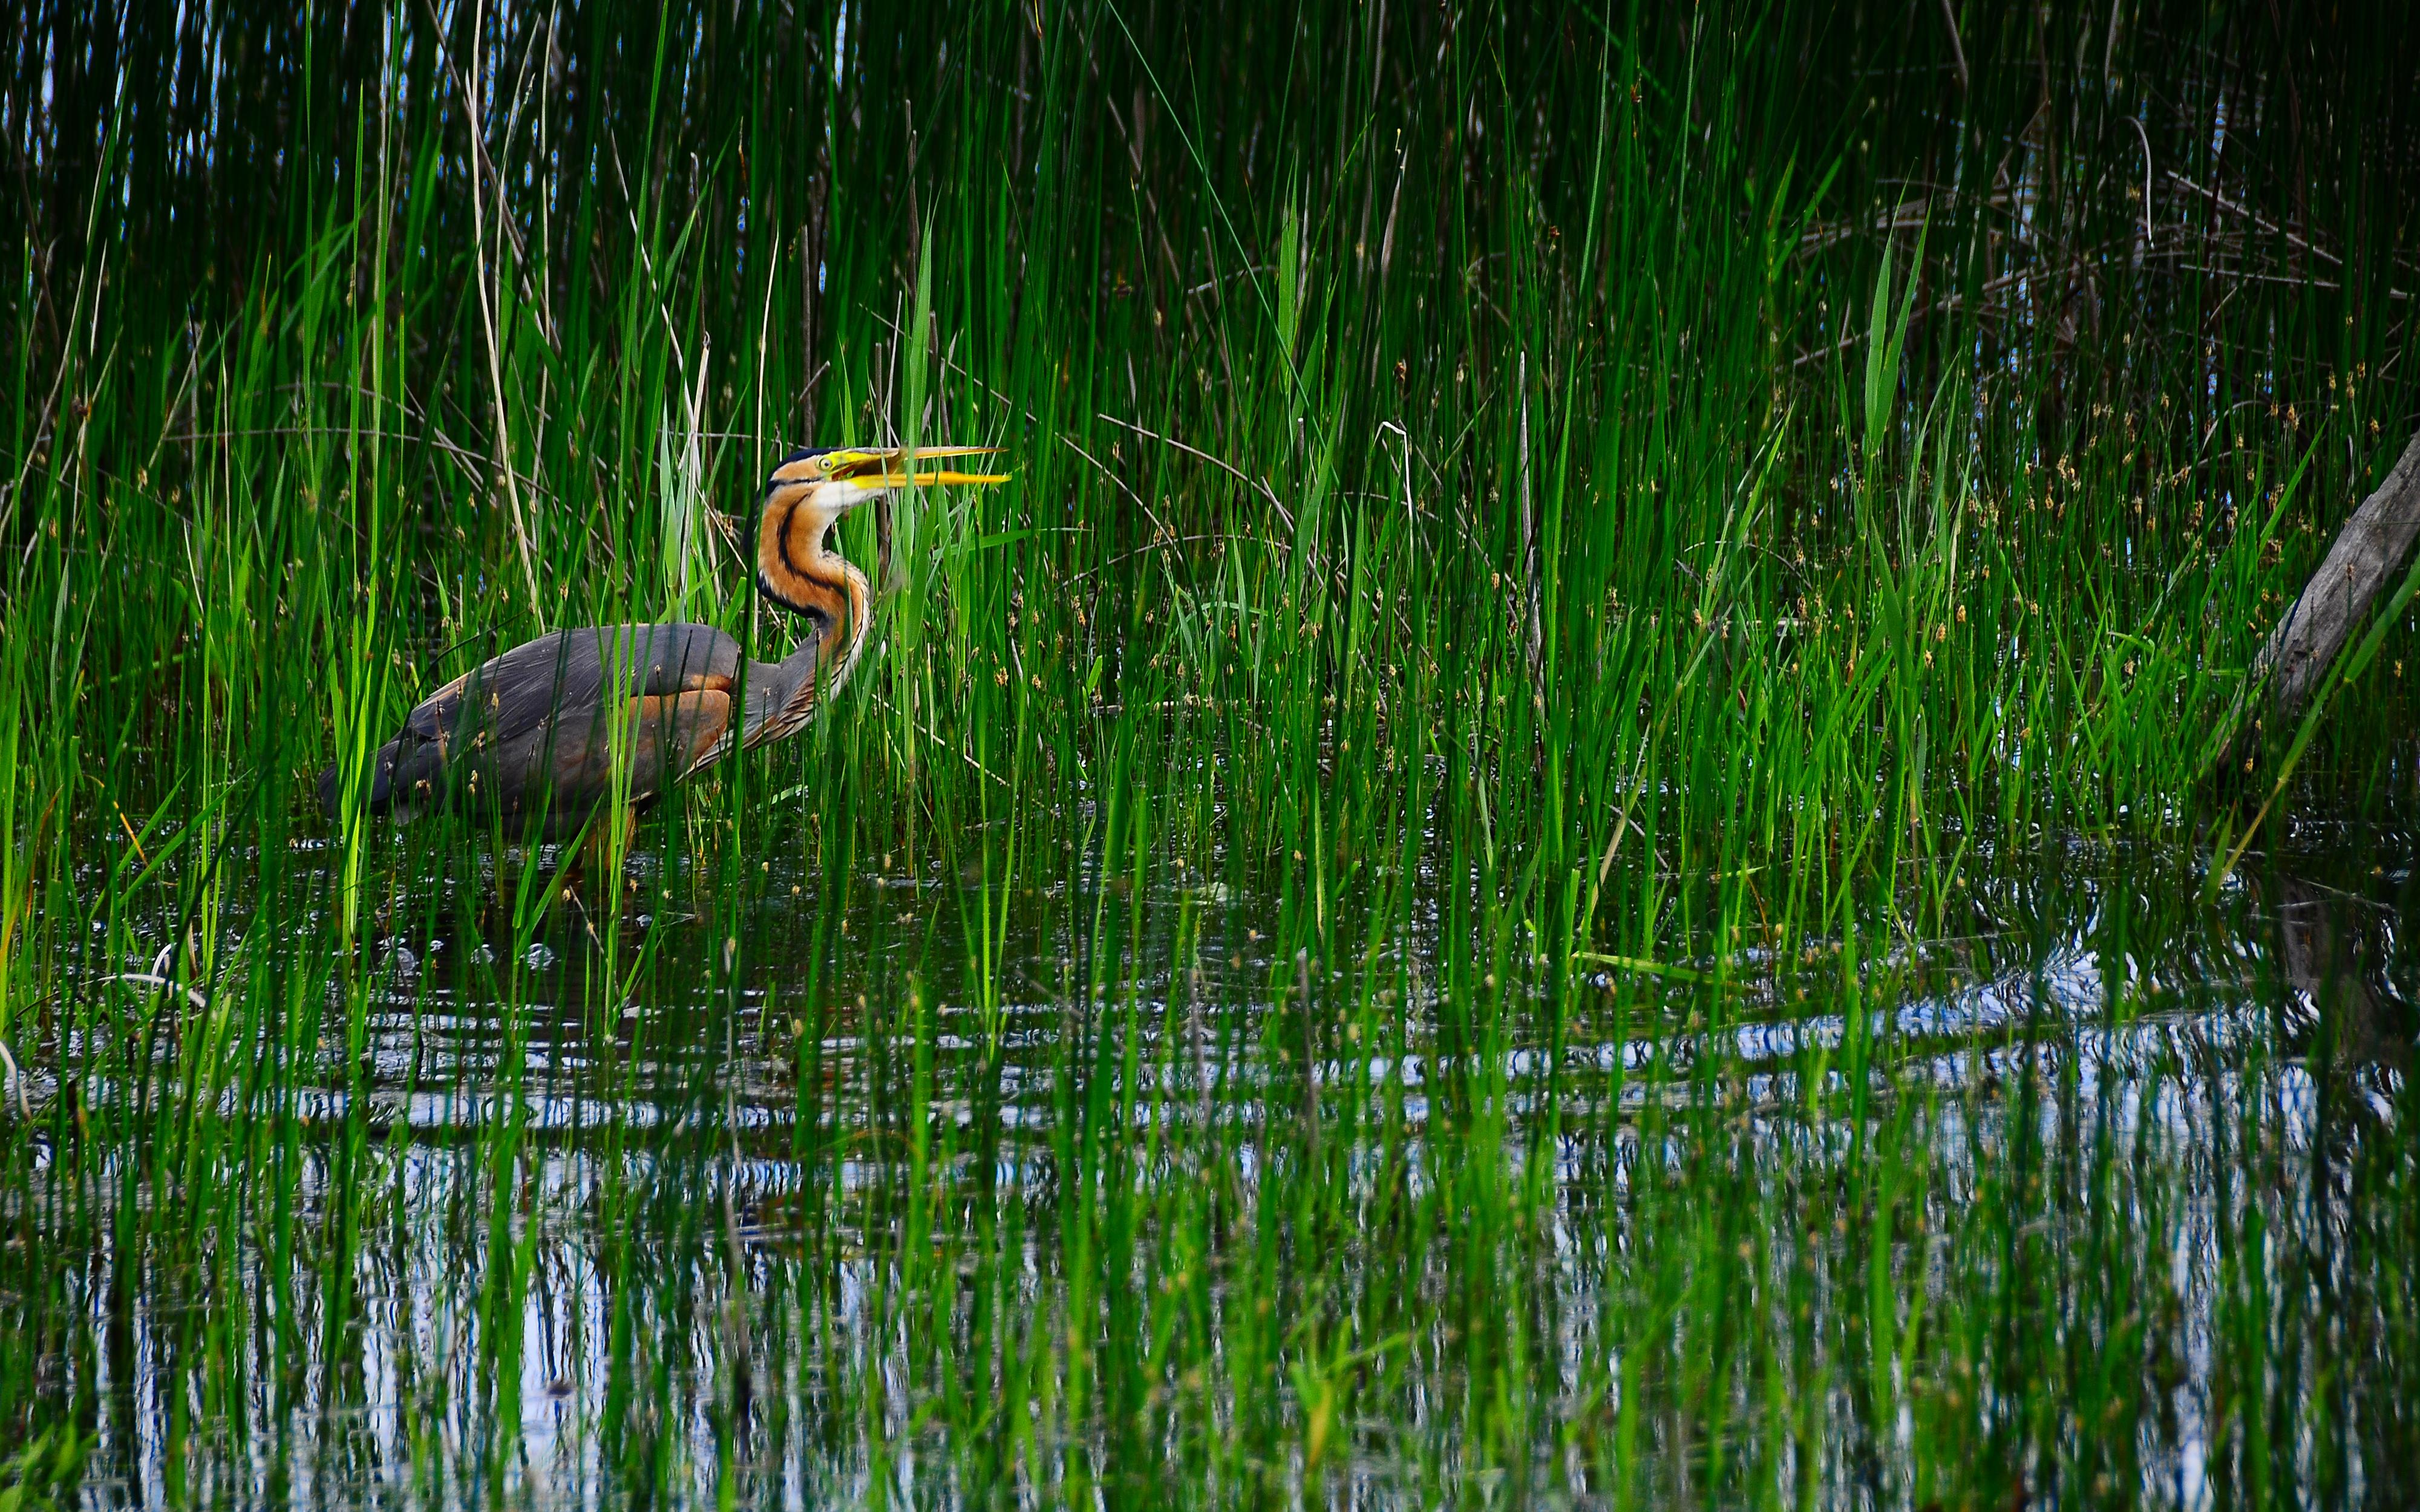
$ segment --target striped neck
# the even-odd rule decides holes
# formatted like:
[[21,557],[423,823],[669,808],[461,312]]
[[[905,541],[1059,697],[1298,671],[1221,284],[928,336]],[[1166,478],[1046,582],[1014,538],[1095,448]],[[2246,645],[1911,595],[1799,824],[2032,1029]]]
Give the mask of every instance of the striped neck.
[[813,622],[815,633],[772,669],[759,719],[752,720],[744,744],[752,747],[792,734],[812,719],[820,695],[837,689],[853,670],[863,650],[871,625],[871,588],[864,574],[828,548],[838,512],[815,507],[811,493],[803,492],[767,502],[759,529],[758,575],[760,587],[771,600]]

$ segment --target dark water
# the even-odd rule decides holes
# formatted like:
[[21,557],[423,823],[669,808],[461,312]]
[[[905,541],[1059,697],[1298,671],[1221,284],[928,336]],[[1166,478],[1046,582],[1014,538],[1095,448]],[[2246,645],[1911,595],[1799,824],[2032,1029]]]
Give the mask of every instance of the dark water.
[[[2412,1242],[2410,872],[2386,842],[2309,834],[2291,856],[2257,856],[2206,899],[2200,856],[2073,843],[1962,888],[1958,929],[1908,940],[1879,920],[1856,933],[1618,964],[1516,972],[1498,989],[1420,897],[1354,962],[1319,964],[1308,1042],[1296,964],[1263,937],[1275,903],[1179,871],[1140,888],[1088,874],[1008,892],[992,971],[980,967],[985,888],[937,868],[758,875],[740,903],[639,855],[620,921],[566,904],[523,938],[442,900],[360,949],[362,987],[273,949],[243,978],[270,1043],[165,1119],[180,1049],[163,1049],[145,1133],[108,1153],[42,1144],[32,1202],[94,1247],[60,1256],[51,1381],[87,1405],[94,1503],[711,1500],[800,1505],[863,1500],[1248,1499],[1271,1486],[1392,1499],[1489,1487],[1591,1501],[1633,1489],[1744,1503],[1803,1483],[1824,1504],[1908,1503],[1945,1458],[1998,1455],[2001,1482],[2117,1488],[2152,1503],[2231,1504],[2263,1473],[2374,1503],[2406,1482]],[[1315,1399],[1303,1361],[1367,1350],[1350,1410],[1311,1456]],[[2069,1419],[2092,1378],[2122,1383],[2119,1465],[2086,1480],[2091,1426]],[[68,1090],[101,1117],[143,1091],[96,1072]],[[1876,1344],[1875,1316],[1898,1318],[1903,1359]],[[1312,1317],[1319,1338],[1254,1322]]]

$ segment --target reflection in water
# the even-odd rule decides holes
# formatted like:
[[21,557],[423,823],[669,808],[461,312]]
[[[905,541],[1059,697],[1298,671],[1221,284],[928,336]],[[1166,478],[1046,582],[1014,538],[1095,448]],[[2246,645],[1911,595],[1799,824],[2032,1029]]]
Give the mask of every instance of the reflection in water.
[[2397,992],[2386,975],[2396,949],[2399,907],[2304,877],[2279,876],[2265,885],[2277,936],[2273,957],[2291,1003],[2283,1020],[2289,1055],[2339,1066],[2359,1080],[2367,1069],[2391,1069],[2398,1078],[2408,1070],[2417,1022],[2412,1002]]
[[[2203,907],[2184,860],[2073,854],[1980,885],[1954,938],[1827,940],[1695,959],[1703,984],[1623,971],[1490,981],[1421,912],[1363,963],[1321,965],[1305,1015],[1295,964],[1259,941],[1250,903],[1210,906],[1179,877],[1156,892],[1025,894],[989,999],[957,947],[970,886],[853,887],[843,907],[771,886],[735,979],[716,919],[554,920],[530,947],[429,930],[385,942],[354,1042],[296,1036],[281,1050],[324,1072],[226,1086],[188,1144],[78,1176],[97,1212],[146,1202],[213,1164],[251,1173],[191,1242],[122,1249],[107,1224],[58,1280],[93,1337],[57,1339],[50,1377],[86,1402],[111,1496],[568,1505],[657,1496],[801,1506],[893,1492],[919,1501],[1074,1500],[1092,1483],[1162,1499],[1250,1499],[1272,1487],[1390,1496],[1445,1481],[1608,1497],[1916,1503],[1960,1488],[2067,1485],[2110,1499],[2230,1504],[2266,1476],[2376,1497],[2411,1461],[2409,1256],[2408,1064],[2416,1029],[2389,883],[2280,873],[2242,879]],[[100,1079],[56,1090],[101,1115],[132,1092]]]

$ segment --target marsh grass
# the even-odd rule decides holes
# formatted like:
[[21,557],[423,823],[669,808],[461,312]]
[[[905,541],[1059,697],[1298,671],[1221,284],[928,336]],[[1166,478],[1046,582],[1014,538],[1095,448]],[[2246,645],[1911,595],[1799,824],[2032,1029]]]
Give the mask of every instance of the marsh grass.
[[[2011,11],[1845,8],[1130,10],[1024,11],[136,13],[106,23],[54,7],[8,23],[8,130],[18,158],[0,711],[0,1034],[20,1068],[0,1131],[0,1411],[20,1484],[146,1502],[1502,1502],[1924,1505],[2392,1503],[2415,1453],[2410,964],[2398,942],[2414,793],[2398,625],[2337,699],[2258,833],[2234,790],[2280,769],[2292,731],[2226,746],[2222,716],[2260,637],[2412,426],[2410,42],[2354,22],[2309,38],[2194,6]],[[615,830],[579,886],[489,825],[441,816],[400,834],[359,812],[367,754],[419,696],[545,627],[690,615],[778,655],[791,631],[747,586],[747,501],[782,448],[802,441],[999,443],[1014,485],[903,500],[879,644],[815,727]],[[345,773],[340,817],[313,810],[310,774]]]

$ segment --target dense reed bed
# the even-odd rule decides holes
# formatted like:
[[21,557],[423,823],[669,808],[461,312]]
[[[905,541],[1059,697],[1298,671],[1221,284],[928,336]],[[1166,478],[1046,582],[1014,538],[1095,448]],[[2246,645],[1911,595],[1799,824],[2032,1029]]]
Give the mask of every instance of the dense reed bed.
[[[1503,8],[1318,7],[355,8],[35,8],[1,22],[12,231],[0,487],[0,1037],[14,1059],[0,1128],[0,1481],[19,1503],[1888,1505],[2395,1504],[2420,1460],[2409,897],[2415,752],[2398,625],[2299,743],[2229,715],[2258,640],[2413,428],[2413,44],[2392,21],[2186,5]],[[757,482],[791,444],[1000,444],[1012,485],[905,499],[876,647],[821,722],[613,832],[583,877],[476,822],[321,816],[311,775],[360,769],[411,703],[491,653],[555,625],[690,617],[778,656],[795,630],[753,594],[740,547]]]

